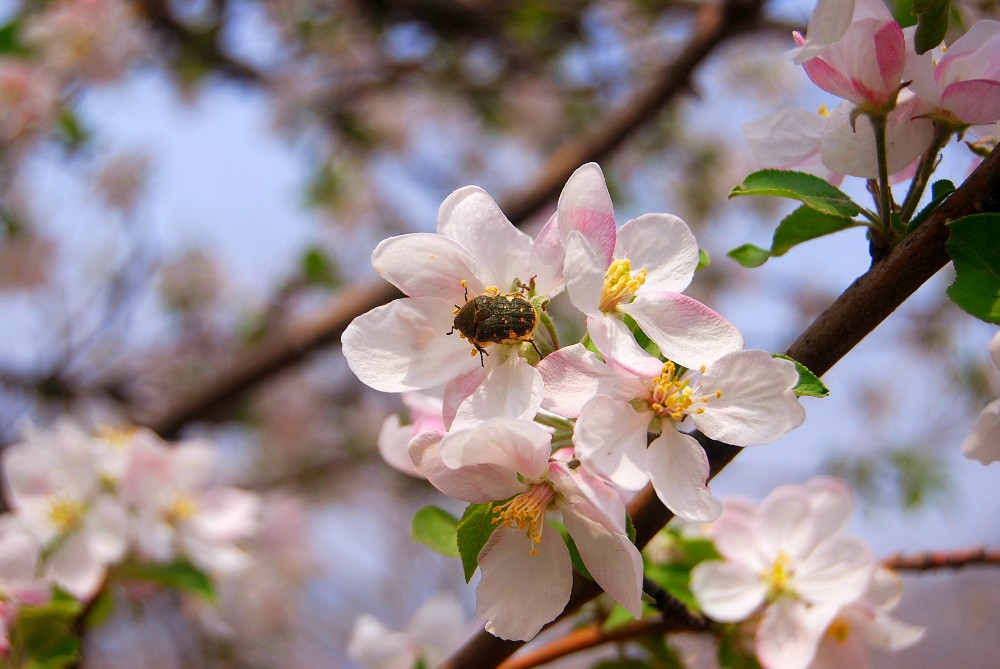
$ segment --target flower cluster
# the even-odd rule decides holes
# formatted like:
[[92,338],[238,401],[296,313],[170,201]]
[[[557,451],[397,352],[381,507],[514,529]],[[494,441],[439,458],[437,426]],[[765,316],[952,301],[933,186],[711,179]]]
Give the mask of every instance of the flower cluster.
[[758,505],[747,502],[727,506],[720,519],[707,529],[723,559],[702,562],[692,570],[691,589],[704,613],[719,622],[750,622],[756,625],[755,654],[765,669],[798,669],[845,666],[862,667],[865,645],[888,650],[907,648],[921,639],[923,630],[896,619],[889,612],[898,601],[903,587],[897,575],[878,566],[868,547],[861,540],[841,534],[854,509],[849,491],[841,480],[818,476],[802,485],[789,485],[776,488]]
[[193,439],[170,446],[150,431],[133,428],[90,434],[71,422],[61,422],[53,430],[29,429],[24,441],[5,448],[2,461],[4,493],[12,512],[0,517],[3,553],[0,563],[0,603],[8,626],[18,605],[44,603],[54,587],[82,601],[90,600],[101,590],[115,567],[125,574],[142,574],[137,565],[187,563],[211,575],[231,572],[243,565],[245,554],[239,544],[256,530],[260,502],[252,492],[213,485],[214,450],[211,444]]
[[787,109],[745,126],[752,152],[761,166],[805,171],[835,181],[844,175],[879,178],[875,123],[883,124],[888,175],[903,173],[937,141],[944,142],[950,133],[960,134],[970,126],[1000,121],[1000,75],[996,69],[1000,56],[1000,23],[982,19],[952,44],[918,55],[914,46],[915,28],[902,29],[881,0],[819,0],[805,36],[794,34],[797,47],[789,54],[816,86],[844,101],[831,112],[816,114],[800,109]]
[[[578,168],[564,187],[556,211],[534,239],[514,228],[487,193],[472,186],[455,191],[441,205],[437,231],[389,238],[377,246],[372,259],[376,270],[408,296],[358,317],[343,333],[343,350],[349,366],[364,383],[380,391],[402,392],[413,417],[409,426],[392,417],[383,427],[379,447],[388,462],[402,471],[422,476],[451,497],[488,508],[495,529],[474,559],[481,570],[477,612],[495,636],[527,640],[561,612],[569,597],[572,581],[571,554],[558,529],[548,527],[548,515],[557,514],[591,577],[633,615],[641,614],[642,560],[628,536],[623,493],[651,482],[663,503],[679,516],[694,521],[714,520],[722,509],[708,491],[709,465],[705,451],[685,429],[692,424],[709,437],[742,446],[771,442],[801,423],[805,415],[794,392],[800,377],[794,363],[757,350],[743,350],[743,337],[731,323],[697,300],[683,294],[700,263],[700,249],[684,221],[668,214],[646,214],[617,227],[604,175],[595,163]],[[546,307],[563,289],[587,322],[583,341],[561,349],[557,329]]]

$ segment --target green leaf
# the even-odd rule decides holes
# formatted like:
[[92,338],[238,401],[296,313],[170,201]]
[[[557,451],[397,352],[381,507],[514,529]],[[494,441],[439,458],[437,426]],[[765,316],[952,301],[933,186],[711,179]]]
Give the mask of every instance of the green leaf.
[[739,629],[735,626],[729,625],[719,639],[719,644],[717,650],[717,659],[720,666],[729,669],[761,669],[761,666],[752,651],[752,644],[747,640],[741,638]]
[[341,283],[341,279],[334,263],[324,251],[320,248],[314,246],[305,250],[300,261],[302,274],[308,283],[320,286],[335,287]]
[[75,151],[79,149],[89,141],[92,133],[84,126],[79,117],[72,109],[63,106],[58,113],[56,126],[57,136],[65,147],[71,151]]
[[710,255],[707,251],[703,249],[699,249],[699,261],[696,267],[696,271],[702,270],[710,265],[711,260]]
[[436,506],[427,506],[417,511],[412,520],[411,527],[412,538],[449,557],[456,557],[460,555],[457,542],[458,519],[446,511]]
[[756,268],[764,264],[770,257],[770,251],[751,244],[744,244],[728,252],[727,255],[745,267],[751,269]]
[[821,213],[843,217],[852,217],[861,213],[862,208],[854,202],[843,192],[828,182],[811,174],[785,170],[762,170],[748,175],[742,185],[735,187],[729,194],[730,198],[743,195],[766,195],[782,197],[800,201],[807,206]]
[[106,621],[114,611],[116,602],[113,592],[110,588],[103,588],[98,594],[96,598],[89,606],[85,622],[86,628],[91,629],[98,627]]
[[915,49],[918,55],[933,49],[943,41],[947,32],[951,0],[913,0],[911,12],[917,17],[917,27],[915,35]]
[[953,182],[943,179],[935,182],[932,186],[932,199],[910,222],[908,226],[908,231],[913,231],[926,221],[926,220],[956,188]]
[[218,597],[211,577],[188,561],[180,559],[167,564],[130,562],[123,564],[115,569],[114,575],[121,578],[147,581],[192,594],[214,603]]
[[466,509],[457,527],[457,547],[462,560],[466,581],[469,582],[478,567],[478,555],[497,526],[492,521],[495,516],[492,508],[500,503],[487,503],[485,504],[470,504]]
[[784,218],[777,227],[773,236],[771,249],[767,250],[748,244],[732,250],[728,255],[744,266],[750,268],[758,267],[763,264],[771,257],[781,256],[793,247],[804,242],[857,226],[857,222],[847,217],[822,213],[804,204]]
[[14,20],[0,27],[0,54],[4,54],[23,55],[29,52],[22,46],[19,39],[20,24],[18,20]]
[[799,375],[799,379],[794,391],[797,396],[806,396],[823,398],[829,396],[829,390],[817,376],[806,367],[797,361],[783,354],[773,354],[771,357],[785,359],[794,363]]
[[947,290],[948,296],[960,307],[972,315],[993,324],[1000,324],[1000,214],[990,213],[967,216],[950,222],[951,234],[946,246],[947,251],[953,260],[957,276],[955,281]]
[[12,636],[14,643],[30,660],[25,666],[35,669],[59,669],[75,664],[79,657],[80,642],[75,632],[75,621],[82,611],[82,606],[78,601],[57,595],[47,603],[39,606],[28,606],[20,608]]
[[636,321],[629,315],[623,313],[623,320],[636,340],[637,344],[644,350],[652,356],[660,358],[661,353],[658,347],[642,330]]

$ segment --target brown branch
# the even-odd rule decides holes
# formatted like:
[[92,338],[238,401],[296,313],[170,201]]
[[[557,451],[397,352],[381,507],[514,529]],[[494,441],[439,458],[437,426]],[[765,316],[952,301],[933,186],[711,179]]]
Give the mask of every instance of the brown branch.
[[1000,550],[979,547],[968,549],[949,551],[934,551],[909,555],[898,554],[885,558],[882,562],[883,566],[898,571],[914,571],[919,572],[944,569],[959,569],[969,565],[982,564],[1000,565]]
[[[652,86],[637,95],[627,106],[608,116],[590,132],[557,150],[527,188],[504,199],[500,206],[512,222],[519,225],[555,198],[570,175],[582,164],[604,158],[627,137],[645,124],[669,101],[690,88],[690,80],[698,65],[725,39],[752,27],[764,0],[730,0],[723,5],[706,5],[699,16],[697,32],[688,45]],[[218,407],[272,374],[298,361],[321,346],[336,342],[348,324],[358,315],[400,296],[398,291],[380,280],[351,290],[337,296],[305,326],[294,325],[278,329],[265,342],[237,357],[236,361],[213,382],[180,398],[159,416],[145,419],[137,416],[136,421],[147,425],[166,437],[173,437],[184,423],[210,414]]]
[[[899,306],[913,292],[947,263],[948,257],[944,247],[948,236],[947,222],[963,216],[987,212],[1000,213],[1000,151],[995,150],[928,220],[889,254],[858,279],[789,346],[787,354],[821,376]],[[501,640],[481,631],[455,653],[440,669],[492,668],[514,653],[523,643]],[[629,512],[636,530],[636,545],[642,548],[674,515],[662,505],[651,486],[647,486],[629,503]],[[696,432],[709,457],[712,479],[743,449],[710,439]],[[592,582],[577,577],[570,601],[560,618],[564,617],[600,593],[600,589]]]

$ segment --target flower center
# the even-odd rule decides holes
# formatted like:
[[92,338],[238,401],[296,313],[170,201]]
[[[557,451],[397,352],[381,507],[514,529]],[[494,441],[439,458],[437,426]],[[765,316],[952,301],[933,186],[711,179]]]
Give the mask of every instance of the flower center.
[[773,598],[787,591],[793,572],[791,565],[791,559],[784,551],[779,553],[772,566],[770,572],[763,575],[764,579],[770,587],[770,593]]
[[851,629],[850,625],[847,621],[840,617],[834,618],[834,620],[826,630],[826,635],[835,641],[840,644],[844,644],[850,635]]
[[612,312],[622,302],[629,301],[634,294],[644,283],[647,273],[646,269],[641,269],[632,274],[630,259],[625,258],[613,260],[606,273],[600,304],[600,310],[605,313]]
[[[526,530],[526,534],[532,539],[533,544],[540,544],[544,525],[545,514],[549,505],[555,497],[555,492],[549,484],[533,484],[527,492],[520,494],[503,504],[494,507],[493,512],[500,514],[492,519],[494,525],[501,523],[506,527],[515,527]],[[537,556],[538,552],[532,545],[531,554]]]
[[76,528],[82,523],[84,512],[84,506],[81,501],[61,498],[56,498],[51,503],[48,514],[50,522],[63,533],[68,532]]
[[196,501],[191,496],[183,494],[177,494],[172,502],[164,511],[164,516],[169,523],[175,525],[194,516],[198,510],[198,506]]
[[[710,396],[696,395],[696,389],[690,386],[691,378],[684,378],[684,373],[679,371],[673,362],[668,361],[664,364],[661,374],[647,382],[650,392],[648,400],[649,406],[657,416],[670,418],[675,421],[682,421],[686,415],[693,413],[704,413],[704,407],[698,406],[692,409],[693,404],[706,403],[713,397],[721,398],[721,391],[716,391]],[[704,365],[700,371],[706,371]]]

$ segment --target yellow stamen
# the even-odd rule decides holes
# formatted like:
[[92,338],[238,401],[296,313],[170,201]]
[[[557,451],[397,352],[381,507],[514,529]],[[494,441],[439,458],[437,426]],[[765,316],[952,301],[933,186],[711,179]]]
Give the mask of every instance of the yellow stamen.
[[825,634],[840,644],[844,644],[850,635],[851,629],[850,624],[842,618],[837,617],[830,625],[827,629]]
[[600,304],[601,312],[613,312],[619,303],[629,301],[634,294],[644,283],[648,271],[642,268],[633,274],[629,258],[614,259],[606,273]]
[[117,448],[123,448],[129,444],[139,430],[138,426],[128,425],[121,425],[119,426],[102,426],[95,431],[95,437],[100,439]]
[[825,118],[830,118],[830,112],[828,108],[825,104],[821,104],[817,111],[818,115],[819,115]]
[[775,596],[780,595],[786,591],[794,571],[790,568],[791,558],[783,552],[780,551],[769,572],[764,572],[763,577],[770,587],[770,595]]
[[[531,538],[533,544],[540,544],[545,524],[545,512],[555,497],[555,493],[551,486],[545,483],[532,485],[528,492],[518,495],[507,502],[493,508],[494,513],[500,514],[492,519],[493,525],[502,522],[505,527],[515,527],[526,530],[526,534]],[[538,555],[538,551],[532,546],[531,555]]]
[[48,515],[52,524],[62,532],[68,532],[78,527],[82,522],[85,509],[83,505],[80,501],[61,498],[56,498],[51,503]]
[[198,510],[197,502],[189,495],[177,494],[172,502],[164,511],[164,516],[167,521],[172,524],[176,524],[190,518],[196,514]]

